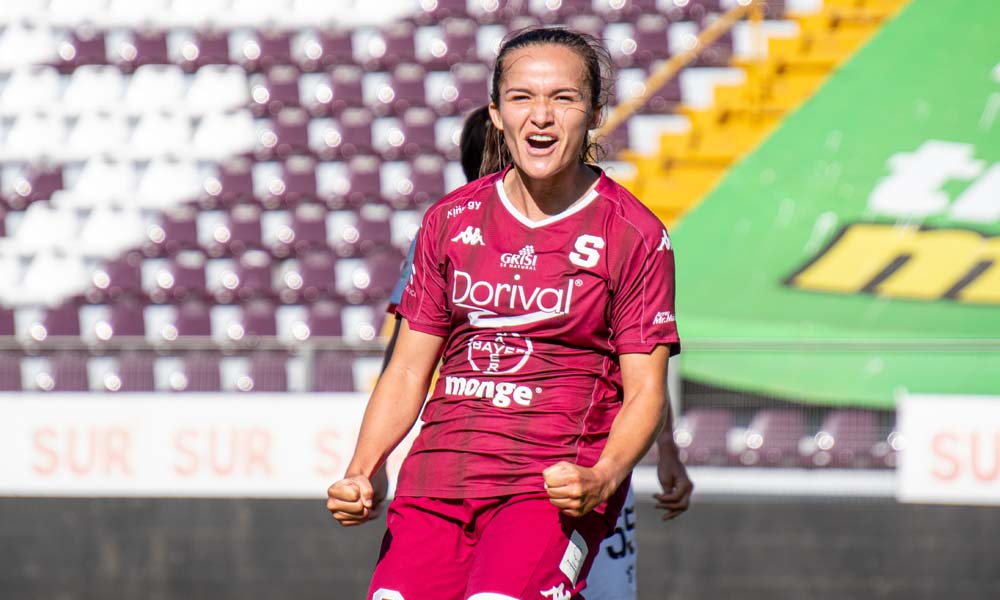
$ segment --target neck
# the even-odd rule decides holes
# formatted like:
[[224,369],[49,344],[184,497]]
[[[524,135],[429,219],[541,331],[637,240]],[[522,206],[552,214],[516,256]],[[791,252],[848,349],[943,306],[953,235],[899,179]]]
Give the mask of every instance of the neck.
[[508,197],[512,204],[531,220],[540,220],[564,211],[585,195],[598,179],[599,175],[583,163],[577,163],[575,166],[546,179],[530,179],[515,165],[505,178],[503,184]]

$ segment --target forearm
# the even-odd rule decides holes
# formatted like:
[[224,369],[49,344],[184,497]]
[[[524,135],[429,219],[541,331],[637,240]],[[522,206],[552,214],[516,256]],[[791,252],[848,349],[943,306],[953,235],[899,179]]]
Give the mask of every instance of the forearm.
[[394,367],[391,363],[377,383],[365,412],[354,454],[347,470],[346,476],[361,474],[369,478],[381,467],[388,456],[412,428],[416,421],[426,395],[429,378],[402,367]]
[[605,447],[595,467],[608,475],[612,484],[612,490],[618,487],[653,444],[662,430],[667,416],[667,410],[663,393],[653,389],[644,391],[625,401],[614,421]]
[[656,444],[659,455],[670,454],[677,455],[677,447],[673,435],[673,414],[670,404],[668,395],[665,404],[665,411],[664,422],[661,430],[656,439]]

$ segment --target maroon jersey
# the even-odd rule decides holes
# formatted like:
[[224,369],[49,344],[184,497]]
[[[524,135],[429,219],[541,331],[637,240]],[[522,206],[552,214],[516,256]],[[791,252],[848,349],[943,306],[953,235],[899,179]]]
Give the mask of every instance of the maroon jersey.
[[417,240],[412,274],[398,310],[412,329],[446,338],[439,378],[422,414],[423,426],[401,469],[397,495],[454,498],[488,497],[543,490],[542,470],[562,459],[589,467],[598,460],[623,397],[618,354],[649,352],[658,344],[670,344],[672,354],[680,350],[674,314],[674,257],[667,232],[658,219],[625,189],[602,173],[594,190],[567,210],[540,221],[531,221],[513,207],[502,189],[502,172],[477,180],[452,192],[427,210]]

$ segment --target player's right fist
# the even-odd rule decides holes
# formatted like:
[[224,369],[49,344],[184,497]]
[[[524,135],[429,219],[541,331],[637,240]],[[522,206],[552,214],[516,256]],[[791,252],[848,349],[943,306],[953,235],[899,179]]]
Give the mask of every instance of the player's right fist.
[[368,478],[362,475],[354,475],[333,483],[327,490],[328,495],[327,508],[335,519],[343,526],[359,525],[370,519],[373,503],[374,493],[372,485]]

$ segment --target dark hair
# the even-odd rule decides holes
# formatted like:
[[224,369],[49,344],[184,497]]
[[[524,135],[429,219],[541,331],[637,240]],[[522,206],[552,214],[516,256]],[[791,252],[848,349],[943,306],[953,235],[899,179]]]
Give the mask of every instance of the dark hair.
[[474,110],[467,115],[459,138],[460,156],[461,165],[467,181],[478,179],[481,175],[485,142],[487,134],[487,126],[490,122],[489,107],[485,105]]
[[[577,53],[584,62],[586,74],[586,81],[590,89],[590,110],[594,113],[600,113],[608,103],[610,83],[612,79],[612,61],[606,48],[593,36],[560,27],[535,27],[512,32],[501,43],[491,79],[490,99],[493,104],[499,106],[500,98],[500,85],[505,69],[505,60],[511,51],[534,45],[561,45]],[[490,121],[486,123],[486,139],[480,173],[484,175],[501,170],[511,162],[511,155],[501,132]],[[580,161],[591,162],[599,159],[604,150],[587,135],[580,150]]]

